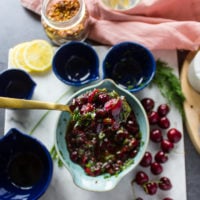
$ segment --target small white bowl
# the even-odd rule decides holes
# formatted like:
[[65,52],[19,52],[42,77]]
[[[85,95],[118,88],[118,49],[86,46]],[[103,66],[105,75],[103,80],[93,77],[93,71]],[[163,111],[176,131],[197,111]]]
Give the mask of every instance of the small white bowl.
[[189,66],[188,73],[188,80],[191,85],[193,88],[195,90],[200,93],[200,52],[199,50],[193,59]]

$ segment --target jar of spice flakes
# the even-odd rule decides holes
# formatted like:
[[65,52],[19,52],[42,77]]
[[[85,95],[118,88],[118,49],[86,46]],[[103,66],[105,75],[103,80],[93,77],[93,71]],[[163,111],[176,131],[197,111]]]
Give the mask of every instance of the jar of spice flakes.
[[61,45],[69,41],[82,41],[86,39],[88,35],[89,31],[89,16],[84,0],[43,0],[41,12],[41,18],[42,24],[47,35],[52,41],[53,43],[57,45]]

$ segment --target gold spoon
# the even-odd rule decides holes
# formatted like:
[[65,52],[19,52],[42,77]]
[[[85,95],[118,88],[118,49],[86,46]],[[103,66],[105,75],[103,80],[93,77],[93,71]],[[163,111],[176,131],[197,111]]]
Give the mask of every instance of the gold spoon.
[[19,109],[38,109],[55,110],[66,111],[71,113],[71,111],[68,105],[59,104],[47,102],[45,102],[34,100],[28,100],[15,98],[1,97],[0,98],[0,108],[4,108]]

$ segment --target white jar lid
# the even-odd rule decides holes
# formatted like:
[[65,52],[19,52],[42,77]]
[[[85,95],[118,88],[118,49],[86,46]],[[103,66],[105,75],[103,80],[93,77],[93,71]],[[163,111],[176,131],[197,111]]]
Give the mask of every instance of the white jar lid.
[[193,88],[194,89],[198,92],[200,93],[200,51],[198,51],[198,52],[193,59],[189,66],[188,73],[188,80],[191,85]]

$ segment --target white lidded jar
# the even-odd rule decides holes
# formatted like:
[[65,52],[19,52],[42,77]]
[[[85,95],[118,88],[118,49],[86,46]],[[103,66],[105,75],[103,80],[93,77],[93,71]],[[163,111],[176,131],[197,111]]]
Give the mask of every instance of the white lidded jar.
[[89,31],[90,24],[89,23],[89,15],[84,0],[43,0],[42,4],[41,15],[41,21],[45,31],[47,35],[55,45],[61,45],[69,41],[82,41],[86,39],[88,35]]

